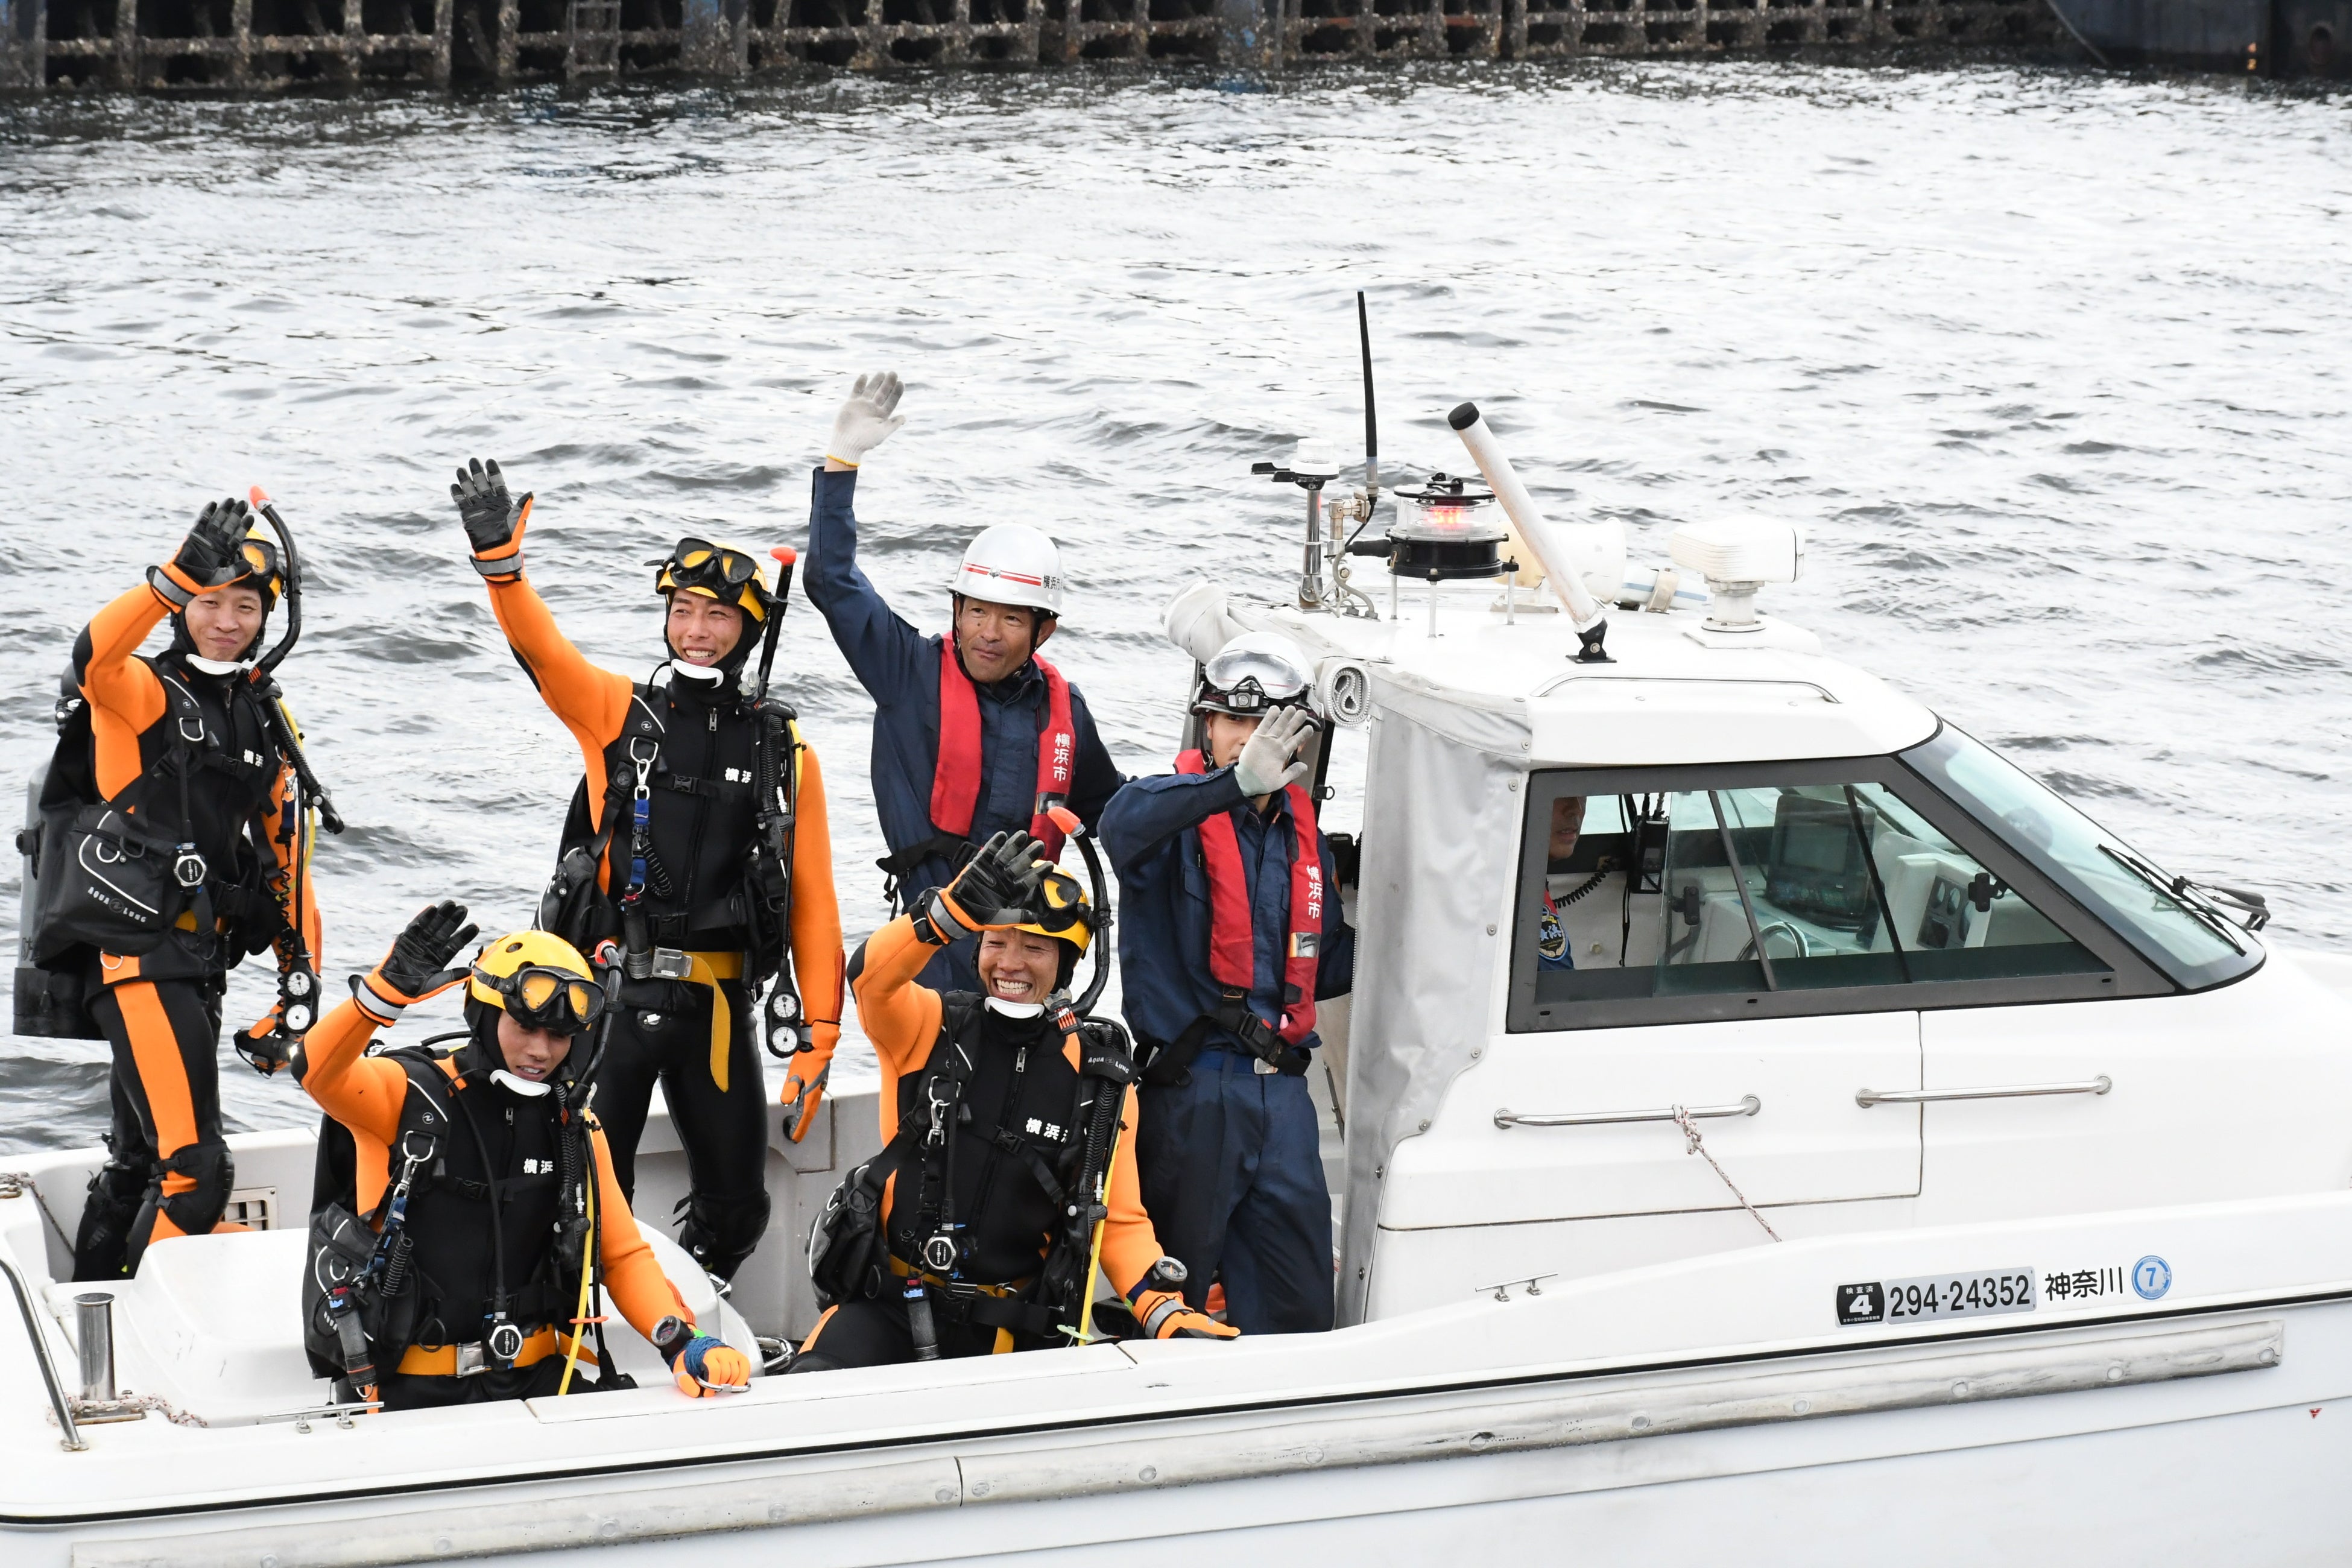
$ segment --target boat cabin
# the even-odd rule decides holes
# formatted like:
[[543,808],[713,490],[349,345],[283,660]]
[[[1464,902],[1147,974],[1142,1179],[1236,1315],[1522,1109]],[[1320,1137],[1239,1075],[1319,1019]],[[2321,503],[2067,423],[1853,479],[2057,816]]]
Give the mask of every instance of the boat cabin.
[[1343,898],[1360,935],[1347,1054],[1342,1323],[1400,1314],[1515,1282],[1574,1279],[1778,1239],[2342,1186],[2352,1170],[2343,1147],[2273,1137],[2283,1097],[2343,1099],[2349,1082],[2333,1033],[2338,998],[2300,971],[2270,974],[2261,942],[2213,893],[2176,879],[1977,740],[1776,618],[1728,630],[1696,613],[1617,613],[1601,662],[1582,660],[1570,616],[1489,584],[1432,584],[1429,615],[1349,616],[1192,592],[1171,619],[1196,656],[1230,630],[1281,630],[1317,658],[1321,688],[1364,738],[1360,838]]

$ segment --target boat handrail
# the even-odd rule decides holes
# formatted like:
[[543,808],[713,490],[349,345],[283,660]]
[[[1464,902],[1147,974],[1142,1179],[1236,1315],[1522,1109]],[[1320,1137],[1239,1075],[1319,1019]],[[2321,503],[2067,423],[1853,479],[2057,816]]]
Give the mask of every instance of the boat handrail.
[[15,1294],[50,1401],[64,1435],[61,1446],[68,1451],[86,1451],[87,1444],[79,1434],[70,1405],[58,1378],[46,1342],[46,1336],[25,1278],[13,1261],[0,1254],[0,1271],[5,1271]]
[[1539,1127],[1589,1126],[1658,1121],[1673,1122],[1685,1114],[1695,1120],[1756,1116],[1762,1107],[1759,1097],[1749,1093],[1735,1104],[1713,1107],[1680,1108],[1623,1111],[1557,1113],[1517,1113],[1500,1108],[1493,1115],[1496,1127],[1506,1130],[1515,1126]]
[[1761,677],[1711,674],[1690,676],[1664,676],[1651,674],[1597,674],[1571,671],[1559,674],[1530,694],[1530,700],[1556,696],[1570,687],[1603,684],[1629,684],[1648,687],[1675,686],[1730,686],[1801,688],[1815,693],[1826,704],[1843,706],[1839,697],[1829,688],[1814,680],[1780,674]]
[[1995,1086],[1967,1089],[1878,1091],[1866,1088],[1856,1090],[1855,1102],[1864,1109],[1881,1103],[1910,1104],[1961,1100],[2081,1094],[2105,1095],[2113,1087],[2112,1078],[2103,1074],[2088,1081],[2053,1084]]

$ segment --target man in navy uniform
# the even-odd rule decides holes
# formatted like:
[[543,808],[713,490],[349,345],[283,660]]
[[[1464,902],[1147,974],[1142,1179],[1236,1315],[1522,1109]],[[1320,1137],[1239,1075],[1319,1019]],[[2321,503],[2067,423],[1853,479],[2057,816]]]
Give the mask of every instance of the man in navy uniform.
[[[856,563],[857,530],[853,506],[859,463],[906,419],[895,412],[903,388],[894,373],[861,376],[837,415],[822,468],[814,472],[805,589],[877,708],[871,753],[871,792],[890,855],[881,862],[896,910],[919,908],[919,891],[949,884],[977,846],[1001,831],[1023,831],[1042,842],[1046,858],[1057,858],[1064,838],[1048,812],[1064,805],[1092,826],[1122,781],[1102,743],[1082,694],[1037,652],[1055,630],[1065,595],[1058,548],[1042,531],[1020,523],[991,526],[971,542],[950,586],[953,616],[949,632],[926,636],[894,613]],[[921,983],[936,991],[982,990],[973,965],[974,942],[967,938],[940,952],[921,973]]]
[[1303,651],[1286,637],[1264,631],[1234,637],[1208,663],[1193,710],[1204,716],[1204,749],[1180,756],[1174,773],[1129,781],[1105,809],[1100,831],[1122,888],[1119,941],[1125,1014],[1145,1062],[1137,1154],[1144,1202],[1163,1247],[1188,1267],[1187,1301],[1202,1308],[1212,1281],[1222,1281],[1228,1321],[1246,1334],[1328,1331],[1334,1316],[1330,1209],[1306,1070],[1317,1046],[1314,1003],[1350,990],[1355,939],[1340,910],[1332,851],[1317,824],[1302,757],[1318,722],[1307,706],[1312,673]]

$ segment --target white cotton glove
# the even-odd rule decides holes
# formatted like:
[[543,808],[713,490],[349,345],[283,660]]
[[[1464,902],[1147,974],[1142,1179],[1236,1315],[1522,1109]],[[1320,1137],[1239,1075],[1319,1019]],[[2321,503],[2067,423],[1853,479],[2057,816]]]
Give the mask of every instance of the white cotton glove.
[[1244,747],[1235,764],[1234,776],[1244,796],[1255,798],[1303,781],[1312,770],[1307,762],[1294,759],[1313,734],[1311,717],[1303,707],[1287,706],[1277,709],[1261,722]]
[[902,384],[897,374],[887,371],[860,375],[836,416],[825,453],[828,458],[855,468],[871,449],[879,445],[905,423],[905,416],[894,413],[902,395]]

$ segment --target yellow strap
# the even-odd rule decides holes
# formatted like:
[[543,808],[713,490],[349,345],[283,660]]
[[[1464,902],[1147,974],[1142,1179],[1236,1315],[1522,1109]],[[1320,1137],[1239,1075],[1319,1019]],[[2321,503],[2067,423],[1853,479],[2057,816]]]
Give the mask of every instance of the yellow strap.
[[[951,1282],[927,1269],[921,1275],[926,1283],[942,1288],[969,1289],[992,1297],[1002,1299],[1013,1297],[1028,1288],[1035,1277],[1028,1277],[1008,1283],[992,1285],[970,1282]],[[893,1274],[901,1279],[909,1277],[914,1271],[911,1267],[895,1255],[887,1255],[887,1263]]]
[[[712,994],[709,1065],[713,1083],[723,1095],[730,1087],[731,1008],[718,981],[742,978],[746,955],[740,952],[690,952],[688,983],[709,986]],[[795,791],[799,784],[802,761],[801,739],[796,725],[787,723],[787,740],[792,750]]]
[[[456,1376],[457,1369],[457,1350],[453,1344],[433,1347],[411,1345],[404,1351],[397,1371],[405,1375]],[[512,1364],[518,1368],[528,1367],[572,1347],[573,1341],[545,1326],[527,1338]],[[597,1365],[595,1353],[583,1348],[579,1351],[580,1359]]]
[[722,1094],[729,1091],[730,1076],[731,1009],[719,981],[741,978],[745,956],[740,952],[691,952],[687,953],[690,964],[688,983],[708,986],[711,992],[710,1072],[715,1085]]

